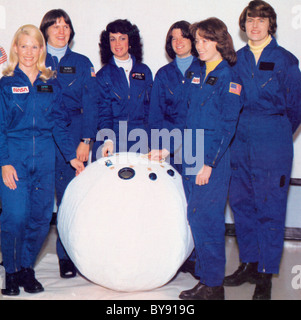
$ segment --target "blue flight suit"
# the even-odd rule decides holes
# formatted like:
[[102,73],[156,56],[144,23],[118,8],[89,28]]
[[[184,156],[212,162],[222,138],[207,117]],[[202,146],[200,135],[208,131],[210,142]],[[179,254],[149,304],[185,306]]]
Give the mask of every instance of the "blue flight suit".
[[[170,132],[174,129],[179,129],[182,137],[186,125],[187,105],[187,97],[188,87],[190,86],[195,75],[199,76],[201,69],[201,61],[194,56],[190,67],[186,70],[184,77],[177,65],[176,59],[159,69],[156,75],[153,86],[151,96],[149,119],[149,129],[166,129]],[[177,170],[181,174],[182,170],[181,153],[182,139],[174,144],[171,139],[169,146],[161,145],[152,147],[150,144],[150,149],[160,149],[167,148],[171,153],[170,162]],[[151,133],[149,133],[149,140],[151,144]]]
[[[188,169],[192,169],[196,164],[188,164],[184,154],[183,163],[183,183],[188,204],[187,211],[188,218],[194,240],[196,257],[195,274],[200,278],[200,282],[208,286],[221,286],[223,282],[225,269],[225,225],[224,212],[227,198],[230,176],[230,156],[229,145],[235,133],[237,123],[242,105],[241,96],[242,87],[239,78],[224,59],[205,79],[205,73],[200,74],[200,85],[190,86],[189,99],[189,105],[186,128],[192,130],[192,145],[184,144],[184,148],[192,148],[192,154],[199,154],[196,148],[203,148],[203,163],[212,167],[212,173],[208,184],[200,186],[195,183],[196,176],[202,166],[197,167],[194,174],[188,173]],[[204,129],[204,146],[197,142],[197,129]]]
[[293,156],[293,142],[292,135],[299,125],[301,118],[301,77],[297,59],[290,53],[278,45],[273,37],[271,42],[263,51],[257,64],[253,54],[248,45],[238,51],[238,61],[235,67],[241,78],[245,89],[244,107],[239,122],[236,135],[231,148],[231,157],[232,175],[229,193],[230,205],[233,211],[241,262],[259,262],[258,271],[278,274],[282,252],[284,236],[287,195],[290,179]]
[[7,273],[14,273],[22,268],[33,268],[37,256],[48,233],[53,210],[54,198],[55,143],[53,137],[63,153],[67,162],[76,158],[75,146],[70,138],[68,129],[69,119],[62,101],[61,89],[56,79],[51,79],[45,82],[38,78],[32,85],[27,76],[16,66],[14,76],[8,77],[3,77],[0,82],[0,166],[11,165],[16,169],[19,181],[15,181],[18,189],[12,190],[5,186],[2,178],[0,183],[2,203],[1,226],[1,243],[4,267]]
[[[47,54],[46,62],[46,66],[57,72],[57,78],[62,88],[63,100],[71,120],[70,127],[71,136],[74,140],[76,146],[78,146],[82,138],[89,138],[94,140],[96,135],[97,104],[96,81],[96,75],[92,64],[89,59],[85,56],[74,52],[68,47],[64,56],[58,61],[57,57]],[[66,188],[75,175],[75,170],[64,158],[58,147],[56,149],[55,187],[56,191],[57,207],[59,207]],[[58,240],[57,251],[59,259],[67,259],[66,253]]]
[[[98,91],[99,95],[98,118],[98,130],[105,129],[113,130],[116,138],[116,143],[114,147],[116,152],[123,151],[128,151],[136,142],[135,138],[131,141],[127,141],[129,132],[134,129],[143,129],[145,132],[145,138],[141,144],[143,146],[141,152],[148,153],[147,144],[147,128],[151,90],[153,80],[151,71],[147,65],[137,62],[134,56],[131,56],[133,62],[133,66],[130,74],[128,83],[124,70],[116,65],[113,56],[108,64],[101,68],[97,73]],[[92,160],[96,160],[99,156],[99,148],[102,143],[101,139],[97,138],[93,148]],[[124,126],[120,133],[119,121],[123,121]]]

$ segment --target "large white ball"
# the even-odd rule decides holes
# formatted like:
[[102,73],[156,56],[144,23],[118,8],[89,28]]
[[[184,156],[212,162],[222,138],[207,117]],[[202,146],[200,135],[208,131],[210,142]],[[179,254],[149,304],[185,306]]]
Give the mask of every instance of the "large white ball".
[[181,178],[177,171],[167,163],[151,162],[143,156],[135,153],[120,153],[108,158],[102,158],[88,166],[79,176],[72,180],[65,192],[58,215],[58,229],[61,240],[68,254],[78,269],[85,277],[99,285],[118,291],[136,291],[153,289],[163,285],[173,278],[178,269],[191,253],[193,249],[193,242],[186,214],[186,201]]

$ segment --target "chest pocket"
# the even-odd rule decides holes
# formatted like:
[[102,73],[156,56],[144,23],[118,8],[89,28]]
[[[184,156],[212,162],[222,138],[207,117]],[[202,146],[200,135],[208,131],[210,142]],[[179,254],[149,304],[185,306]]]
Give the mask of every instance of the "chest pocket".
[[274,62],[265,62],[261,61],[259,65],[259,70],[261,79],[260,84],[260,88],[262,89],[271,87],[276,89],[277,91],[279,87],[279,85],[278,77],[283,72],[277,68],[276,70],[276,66]]
[[221,110],[220,111],[221,104],[219,101],[219,87],[214,83],[208,83],[206,82],[200,90],[203,91],[200,97],[201,98],[198,103],[199,120],[200,122],[201,128],[210,130],[214,130],[217,122],[220,116]]
[[180,85],[169,84],[168,86],[166,83],[165,88],[165,102],[166,106],[171,106],[171,108],[174,107],[175,103],[181,98],[179,92],[180,94],[181,90]]
[[280,70],[279,70],[276,72],[265,75],[264,79],[262,79],[261,84],[261,89],[267,88],[271,87],[276,89],[277,91],[280,86],[278,85],[280,84],[278,79],[279,75],[283,72]]
[[61,66],[59,69],[59,80],[62,85],[64,91],[67,91],[72,90],[73,94],[78,94],[81,90],[80,86],[76,84],[78,84],[78,79],[77,68],[74,66]]
[[131,76],[130,85],[130,98],[133,99],[138,100],[136,101],[140,104],[141,103],[147,105],[150,103],[150,99],[147,86],[146,75],[143,73],[136,72],[132,72]]
[[37,85],[37,93],[36,98],[37,96],[36,105],[36,112],[39,112],[48,119],[52,112],[55,96],[54,88],[52,85],[48,85],[44,84],[46,85]]
[[26,87],[14,87],[10,88],[7,90],[5,90],[5,98],[8,102],[9,109],[8,110],[7,119],[7,123],[8,123],[10,127],[14,127],[26,119],[28,111],[28,104],[29,106],[31,102],[31,98],[30,94],[29,89],[26,85]]

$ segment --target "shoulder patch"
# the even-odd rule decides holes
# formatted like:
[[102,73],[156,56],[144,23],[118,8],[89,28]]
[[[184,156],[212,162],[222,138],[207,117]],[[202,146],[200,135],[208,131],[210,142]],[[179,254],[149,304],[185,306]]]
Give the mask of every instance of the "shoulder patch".
[[231,93],[236,94],[240,96],[242,87],[241,85],[233,82],[230,82],[229,91]]

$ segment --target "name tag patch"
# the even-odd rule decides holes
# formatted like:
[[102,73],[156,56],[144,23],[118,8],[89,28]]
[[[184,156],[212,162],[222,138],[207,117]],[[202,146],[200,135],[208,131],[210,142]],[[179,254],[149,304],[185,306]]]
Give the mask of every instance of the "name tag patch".
[[67,66],[64,66],[60,67],[60,73],[65,74],[75,74],[76,72],[76,67]]
[[29,89],[28,86],[23,86],[25,87],[12,87],[12,91],[14,94],[18,94],[29,93]]
[[189,71],[187,74],[187,78],[189,79],[193,79],[192,78],[194,74],[194,72],[193,71]]
[[37,91],[43,93],[53,93],[53,89],[52,85],[37,85]]
[[273,71],[275,66],[275,63],[269,62],[260,62],[259,69],[259,70],[268,71]]
[[143,73],[134,72],[133,74],[132,72],[132,78],[136,80],[145,80],[145,74]]
[[211,76],[207,79],[206,84],[213,85],[211,86],[215,85],[218,79],[217,77]]

